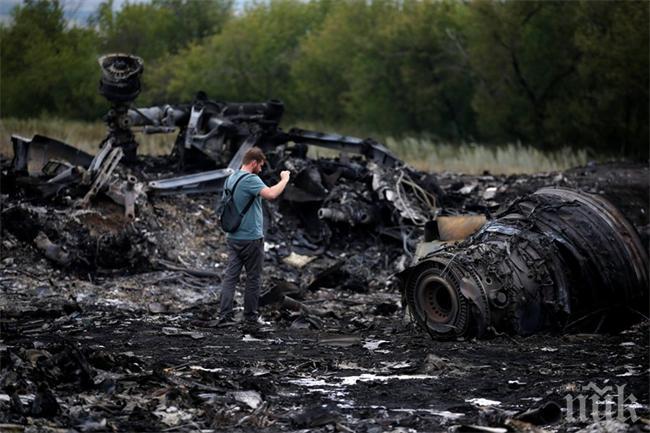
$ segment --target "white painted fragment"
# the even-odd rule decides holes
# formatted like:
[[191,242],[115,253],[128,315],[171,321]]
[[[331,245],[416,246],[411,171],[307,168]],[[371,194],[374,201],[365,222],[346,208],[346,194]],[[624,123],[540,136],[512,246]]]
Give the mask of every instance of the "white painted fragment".
[[223,368],[206,368],[201,366],[195,365],[191,365],[193,366],[188,367],[192,370],[204,371],[209,372],[219,372],[223,371]]
[[465,402],[479,406],[485,407],[490,406],[497,406],[501,404],[501,402],[499,401],[492,400],[481,398],[475,398],[471,399],[466,399]]
[[330,386],[335,386],[328,383],[324,379],[306,378],[302,378],[298,379],[292,379],[287,382],[297,385],[307,387]]
[[402,369],[411,367],[412,365],[411,363],[404,361],[400,362],[382,362],[380,363],[390,369]]
[[316,259],[316,256],[311,256],[301,255],[291,251],[290,255],[283,258],[283,262],[289,265],[300,269],[311,262]]
[[377,350],[381,344],[389,343],[389,341],[385,340],[367,340],[363,345],[363,347],[371,351]]
[[473,183],[475,184],[466,185],[462,187],[459,191],[461,194],[466,195],[471,194],[478,186],[478,184],[477,183]]
[[469,431],[471,431],[491,433],[507,433],[508,429],[507,428],[497,427],[492,427],[476,425],[468,425],[467,427],[473,429]]
[[483,199],[488,200],[490,200],[494,198],[497,192],[497,188],[495,187],[487,187],[483,194]]
[[252,409],[257,409],[261,405],[263,401],[261,395],[255,391],[249,390],[247,391],[236,391],[232,393],[232,395],[236,401],[243,403],[247,405]]
[[336,367],[341,370],[356,370],[360,369],[360,366],[355,362],[350,362],[344,361],[337,364]]
[[432,409],[407,409],[401,408],[399,409],[389,409],[390,411],[401,412],[405,412],[410,414],[421,413],[427,413],[432,415],[441,417],[452,420],[459,419],[465,415],[461,413],[457,413],[446,411],[440,411]]
[[350,376],[342,378],[342,385],[355,385],[358,381],[365,382],[380,381],[384,382],[390,380],[419,380],[434,379],[438,379],[438,376],[434,376],[421,374],[411,375],[391,375],[383,376],[372,374],[365,373],[357,376]]

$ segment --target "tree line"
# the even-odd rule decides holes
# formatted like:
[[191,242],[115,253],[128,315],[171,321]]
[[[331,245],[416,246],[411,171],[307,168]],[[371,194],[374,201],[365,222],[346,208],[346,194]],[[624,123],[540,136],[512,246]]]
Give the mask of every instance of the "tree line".
[[107,104],[97,93],[99,54],[123,51],[141,56],[146,63],[139,105],[190,102],[197,90],[204,90],[212,99],[230,101],[261,101],[273,98],[284,100],[289,121],[314,122],[392,136],[425,134],[444,141],[521,142],[549,150],[571,145],[617,156],[649,157],[649,3],[645,1],[608,2],[594,1],[516,1],[340,0],[272,0],[247,4],[243,10],[234,7],[232,0],[152,0],[147,3],[128,3],[116,11],[111,0],[102,3],[85,26],[73,26],[66,21],[61,3],[55,0],[26,0],[12,11],[12,21],[0,26],[0,108],[2,117],[34,117],[48,115],[66,118],[97,119],[107,110]]

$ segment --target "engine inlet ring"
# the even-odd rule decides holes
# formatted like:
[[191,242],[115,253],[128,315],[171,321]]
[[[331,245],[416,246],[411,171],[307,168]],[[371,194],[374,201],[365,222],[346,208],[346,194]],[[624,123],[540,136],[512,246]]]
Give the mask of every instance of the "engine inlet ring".
[[469,304],[460,291],[460,285],[462,278],[454,271],[454,265],[443,261],[424,261],[411,276],[406,284],[408,288],[405,293],[405,300],[414,316],[415,321],[432,335],[440,339],[448,339],[463,335],[468,331],[469,323]]
[[459,304],[457,295],[455,291],[446,280],[438,276],[429,274],[419,280],[417,285],[415,295],[418,304],[429,321],[439,324],[447,324],[451,323],[458,313]]

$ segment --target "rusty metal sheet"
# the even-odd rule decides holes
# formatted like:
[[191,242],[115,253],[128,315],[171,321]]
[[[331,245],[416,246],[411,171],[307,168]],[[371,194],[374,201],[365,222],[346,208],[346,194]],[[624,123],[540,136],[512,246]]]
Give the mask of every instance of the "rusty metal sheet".
[[464,239],[478,231],[487,221],[485,215],[456,215],[454,216],[440,216],[436,219],[438,228],[439,238],[442,241],[460,240]]

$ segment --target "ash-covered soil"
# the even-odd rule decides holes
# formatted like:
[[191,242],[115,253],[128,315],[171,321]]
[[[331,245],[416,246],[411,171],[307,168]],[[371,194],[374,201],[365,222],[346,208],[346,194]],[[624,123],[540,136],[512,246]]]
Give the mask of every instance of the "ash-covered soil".
[[[309,249],[309,242],[299,242],[300,223],[279,216],[267,237],[262,315],[266,323],[257,327],[215,328],[221,269],[225,265],[224,238],[214,224],[213,198],[208,196],[151,198],[134,222],[122,221],[120,208],[98,199],[91,211],[69,217],[65,225],[75,230],[91,227],[105,240],[128,229],[139,242],[128,250],[141,261],[138,267],[104,268],[102,259],[119,264],[120,249],[110,259],[93,256],[85,245],[83,257],[93,257],[97,263],[62,266],[47,259],[32,243],[20,240],[20,230],[3,230],[0,281],[0,431],[340,431],[344,432],[471,431],[647,431],[649,427],[648,319],[616,335],[593,334],[586,330],[527,337],[496,336],[486,340],[437,342],[411,325],[402,312],[398,286],[392,275],[409,261],[402,244],[369,230],[362,233],[343,228],[335,232],[327,248]],[[443,173],[436,177],[445,195],[440,206],[458,213],[469,211],[495,213],[510,200],[548,185],[567,186],[605,195],[632,221],[648,247],[649,171],[647,165],[615,163],[531,176],[474,176]],[[17,206],[39,215],[38,225],[70,212],[63,204],[47,206],[3,197],[3,214]],[[648,305],[629,314],[648,317]],[[609,406],[615,419],[603,422]],[[580,401],[586,402],[586,411],[580,412]],[[502,430],[479,430],[488,426]],[[96,251],[109,250],[96,244]]]

